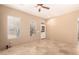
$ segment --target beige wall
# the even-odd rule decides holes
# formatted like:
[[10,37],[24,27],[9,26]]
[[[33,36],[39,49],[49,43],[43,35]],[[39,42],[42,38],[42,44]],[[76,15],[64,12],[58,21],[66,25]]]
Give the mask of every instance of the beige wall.
[[70,54],[74,54],[76,50],[73,49],[75,49],[77,45],[76,45],[78,41],[76,40],[78,40],[77,37],[77,20],[79,17],[79,11],[76,11],[68,14],[60,15],[62,16],[53,17],[47,20],[46,25],[47,23],[47,35],[48,39],[53,41],[62,51],[60,52],[66,52],[68,54],[69,53]]
[[[17,16],[21,18],[21,29],[20,38],[11,40],[13,45],[19,44],[20,43],[24,43],[25,42],[26,43],[36,39],[38,39],[36,40],[40,39],[40,34],[39,36],[40,32],[39,33],[40,29],[40,23],[42,18],[41,18],[34,16],[31,15],[17,10],[13,9],[0,5],[0,18],[1,16],[0,23],[0,48],[2,46],[6,46],[4,45],[8,43],[7,42],[11,41],[7,39],[7,16],[9,15],[13,16]],[[32,37],[28,36],[30,35],[30,24],[31,20],[35,20],[37,25],[36,24],[37,28],[37,32],[35,36],[36,37]]]
[[[4,48],[5,45],[6,45],[7,41],[4,40],[6,39],[5,26],[4,24],[5,24],[5,21],[3,20],[4,17],[3,17],[3,14],[0,13],[0,49]],[[3,42],[5,42],[3,43]],[[5,44],[4,43],[5,43]]]

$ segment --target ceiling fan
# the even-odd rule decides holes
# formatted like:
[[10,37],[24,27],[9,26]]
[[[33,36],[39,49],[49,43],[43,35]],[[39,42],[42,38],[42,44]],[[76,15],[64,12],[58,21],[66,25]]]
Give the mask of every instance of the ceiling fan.
[[36,8],[37,7],[39,7],[38,11],[40,12],[41,10],[41,8],[43,8],[48,10],[51,9],[43,4],[37,4]]

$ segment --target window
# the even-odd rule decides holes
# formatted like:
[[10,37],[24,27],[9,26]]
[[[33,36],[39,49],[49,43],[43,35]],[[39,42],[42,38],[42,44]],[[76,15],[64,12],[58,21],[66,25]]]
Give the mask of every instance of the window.
[[18,38],[20,34],[20,18],[18,17],[12,16],[8,16],[8,39],[11,39]]

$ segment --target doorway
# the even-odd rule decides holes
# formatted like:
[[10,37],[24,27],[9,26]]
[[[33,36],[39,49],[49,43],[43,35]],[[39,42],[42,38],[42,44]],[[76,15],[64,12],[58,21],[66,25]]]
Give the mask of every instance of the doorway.
[[77,40],[78,38],[77,47],[77,54],[79,54],[79,17],[77,20]]

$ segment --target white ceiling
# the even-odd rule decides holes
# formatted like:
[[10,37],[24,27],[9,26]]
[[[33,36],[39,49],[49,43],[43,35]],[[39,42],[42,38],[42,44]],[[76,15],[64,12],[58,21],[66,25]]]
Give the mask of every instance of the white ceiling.
[[57,16],[62,15],[66,13],[73,12],[71,11],[79,10],[79,4],[73,4],[75,5],[67,4],[44,4],[50,8],[49,10],[45,9],[42,9],[41,12],[38,12],[38,8],[34,7],[37,5],[31,4],[6,4],[8,5],[4,5],[6,6],[17,9],[18,10],[20,10],[33,15],[41,17],[47,19],[48,18]]

